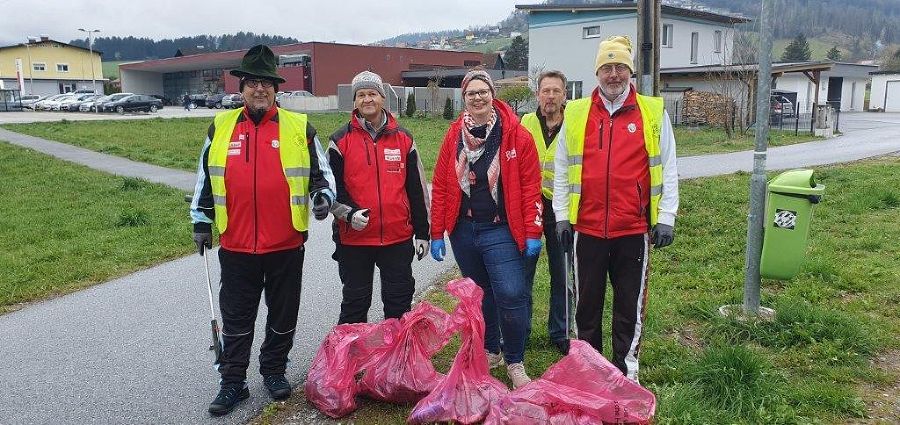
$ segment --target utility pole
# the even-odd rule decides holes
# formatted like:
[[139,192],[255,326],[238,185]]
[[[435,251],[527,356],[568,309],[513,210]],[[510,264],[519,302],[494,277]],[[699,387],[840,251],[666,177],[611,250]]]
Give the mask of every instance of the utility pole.
[[92,41],[92,37],[93,33],[100,33],[100,29],[86,30],[82,28],[77,29],[82,32],[86,32],[88,34],[89,42],[89,47],[90,63],[92,74],[92,91],[96,94],[95,77],[95,71],[93,62]]
[[762,0],[759,31],[760,43],[757,83],[755,146],[753,173],[751,177],[750,198],[750,210],[748,216],[748,222],[743,303],[743,314],[753,317],[760,315],[760,262],[762,247],[766,189],[766,165],[769,127],[771,72],[771,59],[773,39],[772,31],[773,11],[773,0]]
[[25,45],[27,53],[29,65],[29,75],[30,85],[29,94],[33,94],[33,74],[34,66],[30,54],[30,44],[36,39],[33,37],[27,37],[27,42]]
[[643,94],[649,96],[658,96],[659,50],[659,24],[660,0],[637,0],[638,28],[637,43],[639,47],[638,68],[638,75],[639,91]]

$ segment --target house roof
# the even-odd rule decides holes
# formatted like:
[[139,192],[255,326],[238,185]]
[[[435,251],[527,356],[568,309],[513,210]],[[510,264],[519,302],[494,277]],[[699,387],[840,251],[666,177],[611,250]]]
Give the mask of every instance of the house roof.
[[900,75],[900,70],[891,71],[889,70],[877,70],[879,71],[875,71],[869,72],[869,75],[888,75],[893,74]]
[[[750,72],[757,72],[759,65],[753,64],[713,65],[709,65],[685,67],[664,68],[660,69],[660,74],[667,75],[686,75],[716,73],[727,72],[727,73]],[[832,69],[834,63],[825,61],[827,62],[809,62],[787,63],[778,63],[772,64],[772,74],[779,74],[793,72],[816,71],[827,71]]]
[[[586,11],[633,11],[637,12],[637,3],[622,3],[620,4],[547,4],[515,5],[516,9],[523,10],[530,13],[539,12],[553,12],[568,11],[574,13]],[[750,19],[741,16],[721,14],[666,5],[661,5],[661,11],[663,15],[671,15],[716,22],[732,24],[750,22]]]
[[12,45],[4,46],[0,46],[0,50],[5,49],[21,47],[25,46],[26,44],[30,46],[37,46],[46,43],[55,43],[69,47],[82,50],[87,51],[102,55],[102,52],[96,49],[92,49],[58,41],[51,39],[39,39],[35,41],[27,43],[20,43]]

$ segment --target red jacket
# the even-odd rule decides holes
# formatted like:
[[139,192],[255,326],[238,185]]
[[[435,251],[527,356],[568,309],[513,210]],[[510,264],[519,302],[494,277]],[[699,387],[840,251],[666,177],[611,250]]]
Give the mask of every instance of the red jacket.
[[[503,132],[500,147],[500,167],[505,213],[511,233],[521,251],[525,249],[525,239],[540,239],[542,234],[542,211],[540,167],[533,138],[529,132],[520,124],[517,116],[509,106],[500,100],[495,99],[493,105],[501,122]],[[431,210],[432,215],[431,236],[433,240],[442,239],[445,233],[452,233],[457,221],[462,195],[462,191],[457,180],[455,164],[458,144],[461,143],[462,116],[452,123],[443,141],[434,171]]]
[[358,209],[369,208],[369,225],[361,231],[355,231],[345,220],[337,220],[339,243],[346,245],[382,246],[394,244],[409,240],[415,233],[416,239],[428,239],[428,215],[425,194],[425,183],[417,150],[411,134],[405,129],[399,126],[394,117],[387,111],[387,122],[374,139],[368,131],[362,127],[354,110],[348,124],[339,129],[332,135],[329,150],[329,162],[335,175],[337,194],[337,202],[350,207],[350,215]]
[[602,102],[596,89],[592,96],[592,102],[586,126],[582,178],[582,192],[578,220],[574,230],[600,238],[611,238],[646,233],[648,229],[648,213],[650,193],[649,163],[643,135],[643,123],[636,99],[634,87],[620,109],[610,116]]

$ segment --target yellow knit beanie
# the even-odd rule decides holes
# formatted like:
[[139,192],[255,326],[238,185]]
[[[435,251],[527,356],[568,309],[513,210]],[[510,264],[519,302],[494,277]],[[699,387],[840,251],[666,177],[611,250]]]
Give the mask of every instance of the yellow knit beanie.
[[605,64],[616,63],[621,63],[627,65],[633,74],[634,71],[634,65],[632,57],[632,47],[630,39],[626,36],[612,36],[600,42],[595,64],[595,74],[599,73],[599,68]]

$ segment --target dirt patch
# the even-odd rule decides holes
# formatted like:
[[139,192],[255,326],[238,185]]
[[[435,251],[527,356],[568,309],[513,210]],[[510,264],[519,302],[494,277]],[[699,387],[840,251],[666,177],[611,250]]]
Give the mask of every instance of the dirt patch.
[[889,377],[889,383],[883,385],[865,384],[860,389],[863,400],[866,404],[868,419],[852,422],[854,424],[900,424],[900,350],[893,350],[875,357],[872,361],[874,367],[878,369]]

